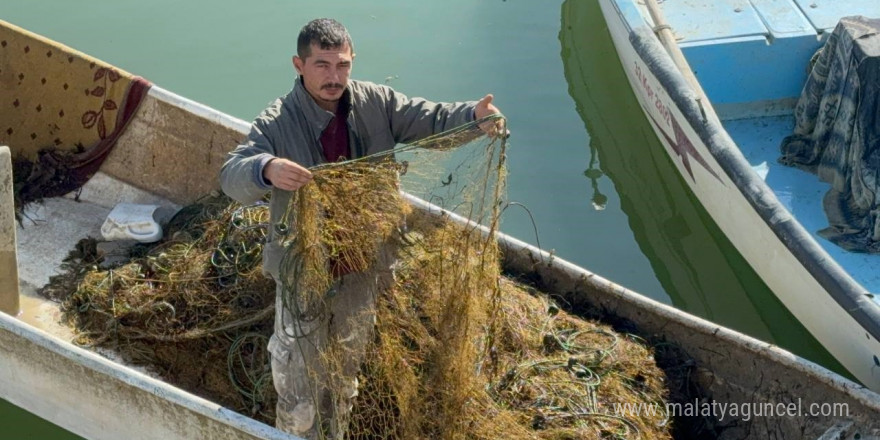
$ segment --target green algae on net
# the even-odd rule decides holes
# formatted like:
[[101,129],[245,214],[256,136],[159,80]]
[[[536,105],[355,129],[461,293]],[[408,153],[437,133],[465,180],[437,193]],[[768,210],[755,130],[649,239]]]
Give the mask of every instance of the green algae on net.
[[[282,306],[301,316],[318,316],[332,299],[325,295],[343,265],[346,272],[370,271],[383,243],[394,242],[398,251],[393,284],[377,293],[375,329],[360,366],[360,388],[352,410],[343,420],[348,438],[671,438],[671,427],[663,414],[614,414],[610,408],[621,403],[663,405],[668,396],[665,374],[656,365],[652,348],[641,339],[562,311],[548,296],[503,275],[495,236],[503,203],[506,138],[482,136],[477,123],[368,159],[315,168],[313,182],[290,198],[286,220],[286,254],[281,266]],[[166,381],[270,424],[274,421],[274,400],[266,341],[273,329],[275,284],[263,274],[259,255],[270,225],[267,205],[241,206],[217,197],[184,209],[168,228],[168,238],[154,246],[140,246],[130,262],[108,270],[87,266],[63,305],[83,344],[113,348],[131,362],[148,366]],[[400,192],[400,187],[472,222],[453,221],[450,215],[435,215],[413,208]],[[320,359],[331,373],[346,353],[338,341],[330,340]]]

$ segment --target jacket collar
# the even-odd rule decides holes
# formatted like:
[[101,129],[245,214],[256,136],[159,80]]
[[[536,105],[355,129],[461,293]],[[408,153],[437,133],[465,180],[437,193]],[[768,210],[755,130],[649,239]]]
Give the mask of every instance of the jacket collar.
[[[295,101],[302,110],[305,117],[315,130],[316,138],[320,138],[321,133],[324,131],[335,115],[319,106],[312,96],[309,94],[304,85],[301,77],[297,77],[293,92]],[[351,86],[349,82],[346,87],[340,100],[340,105],[344,114],[350,116],[351,108]]]

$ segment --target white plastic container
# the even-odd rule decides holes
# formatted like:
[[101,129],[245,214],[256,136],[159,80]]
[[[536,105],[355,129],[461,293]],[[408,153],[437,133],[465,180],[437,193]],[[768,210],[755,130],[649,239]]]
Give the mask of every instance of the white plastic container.
[[162,238],[163,232],[161,227],[153,215],[159,207],[155,205],[146,205],[119,203],[114,207],[101,227],[101,232],[104,239],[108,241],[123,240],[134,240],[144,243],[156,242]]

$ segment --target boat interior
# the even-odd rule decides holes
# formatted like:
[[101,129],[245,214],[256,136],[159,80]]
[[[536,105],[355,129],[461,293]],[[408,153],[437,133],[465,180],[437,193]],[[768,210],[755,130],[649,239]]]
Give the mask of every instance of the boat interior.
[[[21,320],[69,341],[74,336],[61,319],[58,304],[47,300],[36,292],[54,275],[61,273],[64,260],[81,238],[102,236],[101,228],[113,208],[120,203],[156,205],[166,216],[219,188],[217,175],[226,155],[244,136],[250,124],[155,86],[144,92],[136,109],[121,117],[133,90],[127,86],[137,77],[87,55],[11,25],[0,22],[0,38],[3,50],[26,54],[0,58],[0,94],[15,97],[14,104],[0,113],[0,120],[5,121],[0,145],[9,145],[13,159],[17,154],[33,159],[42,145],[54,138],[56,145],[90,144],[112,138],[116,141],[95,175],[77,191],[58,197],[45,197],[26,205],[15,227],[20,291]],[[96,122],[95,114],[107,118]]]
[[64,324],[58,303],[46,300],[44,296],[38,293],[39,289],[49,283],[51,277],[63,271],[62,266],[64,260],[81,239],[88,237],[101,237],[101,227],[115,205],[122,202],[155,205],[174,210],[179,209],[179,205],[166,198],[148,192],[104,173],[99,173],[76,194],[49,198],[27,207],[17,228],[17,243],[20,286],[21,320],[69,341],[75,338],[72,329]]
[[[818,231],[829,225],[823,208],[823,196],[831,186],[813,174],[779,163],[780,145],[785,137],[791,135],[795,126],[794,109],[808,76],[811,58],[823,45],[842,17],[860,15],[870,18],[880,18],[880,3],[875,0],[721,0],[706,1],[685,0],[667,0],[660,3],[664,16],[672,29],[686,58],[729,134],[739,147],[746,159],[773,190],[780,201],[814,237],[819,244],[858,282],[870,292],[880,293],[880,255],[847,251],[819,235]],[[641,17],[650,22],[650,15],[644,5],[638,5]],[[621,7],[631,0],[617,0]],[[631,20],[634,14],[625,14]],[[693,17],[706,17],[698,21]]]

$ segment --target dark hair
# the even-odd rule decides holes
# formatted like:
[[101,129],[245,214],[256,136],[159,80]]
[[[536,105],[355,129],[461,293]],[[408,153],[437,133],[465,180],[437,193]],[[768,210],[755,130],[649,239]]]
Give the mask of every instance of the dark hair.
[[320,18],[311,21],[302,28],[299,34],[297,42],[297,55],[303,59],[311,55],[311,45],[316,44],[322,49],[335,49],[341,47],[346,44],[353,50],[352,42],[349,33],[343,25],[335,20],[327,18]]

